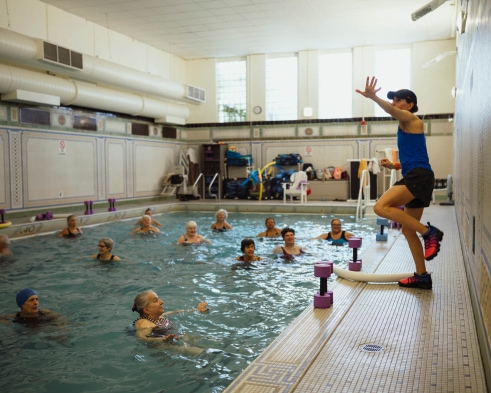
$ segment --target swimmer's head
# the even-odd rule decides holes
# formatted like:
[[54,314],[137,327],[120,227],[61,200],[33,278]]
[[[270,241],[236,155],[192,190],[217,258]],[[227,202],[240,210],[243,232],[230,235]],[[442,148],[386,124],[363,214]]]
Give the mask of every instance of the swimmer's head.
[[148,290],[140,293],[135,297],[134,302],[132,307],[132,311],[135,312],[135,311],[142,315],[143,313],[144,308],[148,305],[150,296],[155,294],[156,293],[152,290]]
[[142,222],[148,221],[150,224],[152,221],[152,217],[149,215],[146,214],[142,216]]
[[192,221],[188,221],[188,223],[186,225],[186,229],[191,228],[197,228],[197,226],[196,222],[191,220]]
[[271,226],[273,228],[274,228],[275,222],[274,218],[270,217],[269,217],[267,218],[266,218],[265,222],[265,226],[269,228]]
[[293,233],[294,236],[295,234],[295,233],[294,229],[287,227],[286,227],[282,229],[281,234],[282,238],[284,239],[287,233]]
[[67,220],[67,223],[71,223],[69,222],[74,219],[75,223],[77,220],[77,219],[76,215],[69,215],[66,220]]
[[152,211],[151,208],[147,208],[145,211],[145,215],[149,215],[150,216],[152,215]]
[[27,300],[32,296],[37,294],[33,289],[29,288],[25,288],[17,293],[16,298],[16,302],[19,307],[22,307]]
[[220,209],[216,212],[215,217],[217,219],[219,218],[217,217],[221,214],[225,215],[224,216],[224,220],[228,218],[228,212],[224,209]]
[[110,252],[114,247],[115,243],[112,239],[108,238],[104,238],[100,240],[99,241],[99,245],[103,245],[109,249]]
[[255,244],[254,240],[250,238],[246,238],[241,241],[241,251],[244,252],[245,252],[245,248],[250,245],[254,245],[254,250],[255,248]]
[[0,249],[3,245],[3,247],[6,247],[10,244],[10,240],[8,236],[6,235],[0,234]]

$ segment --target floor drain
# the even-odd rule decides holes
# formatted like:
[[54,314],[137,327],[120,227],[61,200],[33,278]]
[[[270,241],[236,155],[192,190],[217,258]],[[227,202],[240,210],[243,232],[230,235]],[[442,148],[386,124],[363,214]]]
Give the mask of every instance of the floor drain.
[[383,347],[379,345],[371,344],[365,344],[361,346],[360,345],[360,349],[365,352],[380,352],[384,350],[384,347]]

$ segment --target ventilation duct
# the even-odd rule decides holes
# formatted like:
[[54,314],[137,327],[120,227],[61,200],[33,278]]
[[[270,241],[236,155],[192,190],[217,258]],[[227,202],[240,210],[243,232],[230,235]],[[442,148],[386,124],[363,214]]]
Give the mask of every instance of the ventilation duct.
[[6,65],[0,64],[0,92],[9,95],[16,90],[20,90],[52,96],[59,97],[61,104],[66,105],[73,105],[113,112],[125,113],[134,116],[140,116],[159,119],[166,118],[173,118],[185,119],[189,117],[189,110],[186,106],[167,103],[157,99],[142,96],[138,94],[126,93],[78,81],[69,80],[62,78]]
[[[36,68],[59,73],[63,70],[63,74],[84,81],[122,88],[131,91],[179,101],[197,104],[204,101],[194,98],[188,98],[186,86],[178,82],[164,79],[160,77],[139,71],[92,56],[84,54],[82,65],[83,69],[61,68],[59,64],[55,65],[48,62],[39,62],[41,48],[43,41],[25,36],[6,29],[0,28],[0,58],[8,59],[14,62]],[[204,93],[204,89],[200,89]]]

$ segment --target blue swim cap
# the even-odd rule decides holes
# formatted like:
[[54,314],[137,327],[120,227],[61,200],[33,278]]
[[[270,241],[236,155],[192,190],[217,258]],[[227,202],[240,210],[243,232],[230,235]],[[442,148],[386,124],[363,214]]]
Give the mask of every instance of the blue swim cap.
[[22,290],[16,295],[16,301],[18,306],[21,307],[22,307],[27,300],[33,295],[34,295],[38,294],[32,289],[30,288],[26,288]]

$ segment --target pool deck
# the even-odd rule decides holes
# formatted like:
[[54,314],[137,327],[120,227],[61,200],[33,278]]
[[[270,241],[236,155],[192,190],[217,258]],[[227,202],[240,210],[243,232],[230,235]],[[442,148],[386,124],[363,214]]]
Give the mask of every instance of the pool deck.
[[[472,392],[479,393],[488,392],[482,363],[456,220],[454,206],[431,205],[424,213],[423,222],[430,221],[445,232],[441,251],[437,258],[426,264],[433,278],[433,290],[400,288],[397,284],[355,282],[336,277],[329,285],[334,294],[334,303],[330,309],[316,309],[311,305],[228,386],[224,393],[335,392]],[[140,216],[148,206],[156,213],[171,211],[216,211],[218,207],[225,207],[229,212],[240,211],[291,213],[354,214],[356,209],[353,202],[310,202],[304,206],[297,202],[284,204],[280,201],[200,201],[183,203],[170,200],[163,203],[152,201],[123,206],[116,213],[97,208],[94,215],[83,216],[83,212],[72,212],[79,215],[80,226]],[[405,237],[396,230],[390,230],[388,242],[374,242],[361,256],[363,260],[363,271],[381,273],[412,272],[414,267]],[[0,231],[14,238],[63,229],[66,220],[39,221],[31,222],[25,217],[12,219],[13,225]]]

